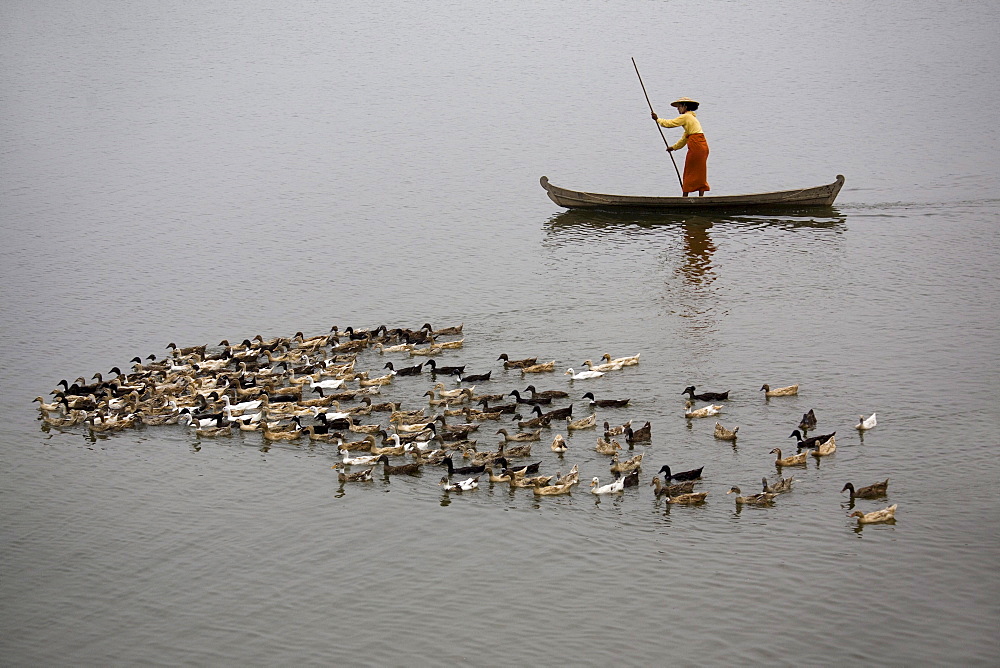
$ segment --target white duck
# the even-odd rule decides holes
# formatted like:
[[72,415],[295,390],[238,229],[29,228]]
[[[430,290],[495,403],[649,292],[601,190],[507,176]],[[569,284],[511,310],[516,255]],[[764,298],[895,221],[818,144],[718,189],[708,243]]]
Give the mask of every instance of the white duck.
[[862,415],[859,419],[859,424],[856,425],[855,428],[860,431],[868,430],[873,428],[877,425],[876,414],[874,411],[872,415],[866,418]]
[[717,415],[720,413],[723,407],[722,405],[709,405],[698,409],[694,409],[689,406],[685,412],[685,418],[698,418],[709,417]]
[[[180,420],[187,418],[187,425],[194,429],[205,428],[214,426],[219,422],[217,417],[199,419],[194,417],[193,413],[187,412],[180,415]],[[106,422],[112,422],[117,420],[107,417],[101,421]]]
[[310,379],[309,383],[310,389],[315,389],[319,388],[333,390],[338,389],[344,385],[345,381],[342,379],[329,379],[316,382],[316,381]]
[[444,476],[439,483],[443,487],[445,491],[452,491],[457,492],[470,491],[479,487],[479,478],[469,478],[462,481],[450,482],[447,476]]
[[595,476],[592,480],[591,485],[591,493],[597,495],[610,494],[622,492],[624,489],[625,478],[620,478],[609,484],[602,486],[600,484],[599,478]]
[[262,400],[256,400],[241,402],[236,404],[232,404],[228,394],[223,394],[222,399],[225,413],[231,417],[233,413],[239,414],[259,408],[262,404]]
[[600,377],[604,375],[604,373],[600,371],[586,370],[588,371],[575,372],[573,368],[568,368],[564,375],[570,375],[572,380],[580,380]]
[[342,463],[347,466],[360,465],[366,465],[373,464],[379,457],[374,455],[351,457],[350,451],[341,449],[339,452],[343,457]]

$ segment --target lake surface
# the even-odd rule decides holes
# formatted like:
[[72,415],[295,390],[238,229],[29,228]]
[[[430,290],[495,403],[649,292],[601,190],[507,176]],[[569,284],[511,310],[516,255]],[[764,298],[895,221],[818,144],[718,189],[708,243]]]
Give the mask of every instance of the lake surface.
[[[1000,353],[1000,206],[997,3],[547,3],[294,3],[67,3],[42,0],[0,6],[2,73],[2,422],[0,426],[0,651],[7,665],[205,664],[226,665],[583,665],[642,662],[791,664],[996,665],[998,652]],[[84,428],[42,429],[32,400],[57,384],[178,346],[386,325],[416,328],[426,321],[438,327],[465,322],[465,346],[438,359],[493,375],[481,392],[522,391],[528,380],[499,366],[498,354],[556,360],[557,372],[530,379],[543,389],[569,389],[578,417],[587,413],[581,394],[632,398],[627,409],[598,409],[599,421],[653,423],[640,486],[614,498],[588,494],[589,478],[609,479],[608,458],[594,452],[595,431],[572,432],[562,458],[547,448],[556,429],[544,431],[534,457],[548,474],[579,464],[584,483],[569,496],[542,499],[499,483],[462,495],[441,493],[438,470],[359,485],[337,483],[334,448],[300,442],[266,444],[257,433],[201,440],[184,427],[159,427],[91,438]],[[546,199],[537,178],[574,189],[630,194],[677,194],[676,178],[632,68],[633,56],[659,114],[679,95],[700,99],[714,195],[777,190],[847,180],[835,208],[783,215],[666,215],[563,211]],[[726,490],[776,476],[771,448],[796,449],[788,435],[809,408],[819,417],[818,432],[837,431],[838,452],[794,472],[796,487],[769,508],[737,508]],[[646,485],[663,463],[678,471],[705,465],[703,507],[668,506]],[[685,420],[681,389],[732,390],[718,421],[741,429],[736,446],[713,439],[715,419]],[[896,524],[857,527],[841,489],[889,477],[888,498],[854,505],[866,511],[898,503]],[[641,355],[640,365],[572,383],[562,372],[604,355]],[[432,379],[398,378],[381,396],[419,408]],[[386,359],[409,365],[409,357],[368,352],[357,363],[378,376]],[[764,399],[760,384],[801,384],[798,397]],[[852,425],[876,410],[879,426],[860,437]],[[481,428],[480,450],[492,449],[500,437]]]

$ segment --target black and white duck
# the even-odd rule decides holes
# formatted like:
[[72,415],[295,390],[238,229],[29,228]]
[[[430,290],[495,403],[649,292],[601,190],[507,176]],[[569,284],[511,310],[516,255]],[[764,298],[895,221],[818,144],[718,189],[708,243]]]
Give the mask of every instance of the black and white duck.
[[695,392],[695,386],[688,386],[682,393],[682,395],[687,394],[692,400],[709,401],[728,400],[730,391],[720,392],[708,392],[697,394]]

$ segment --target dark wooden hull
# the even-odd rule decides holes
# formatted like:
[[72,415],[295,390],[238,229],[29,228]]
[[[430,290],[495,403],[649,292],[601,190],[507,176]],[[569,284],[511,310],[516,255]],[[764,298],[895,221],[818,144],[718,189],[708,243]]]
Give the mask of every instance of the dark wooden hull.
[[689,211],[703,209],[721,209],[827,207],[832,206],[844,183],[844,176],[838,175],[833,183],[816,187],[764,193],[725,196],[651,197],[603,194],[569,190],[551,184],[545,175],[539,181],[551,200],[558,205],[567,208],[631,208],[654,209],[666,211]]

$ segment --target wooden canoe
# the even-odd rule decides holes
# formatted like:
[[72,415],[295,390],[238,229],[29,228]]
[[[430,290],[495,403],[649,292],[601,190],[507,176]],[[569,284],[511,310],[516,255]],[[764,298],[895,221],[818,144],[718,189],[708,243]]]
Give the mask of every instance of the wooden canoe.
[[687,211],[703,209],[790,208],[832,206],[844,183],[844,176],[838,175],[833,183],[816,187],[764,193],[719,196],[661,197],[617,195],[576,191],[558,187],[550,183],[545,175],[539,181],[551,200],[560,206],[568,208],[633,208],[656,209],[666,211]]

